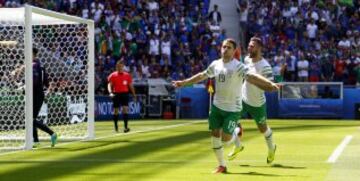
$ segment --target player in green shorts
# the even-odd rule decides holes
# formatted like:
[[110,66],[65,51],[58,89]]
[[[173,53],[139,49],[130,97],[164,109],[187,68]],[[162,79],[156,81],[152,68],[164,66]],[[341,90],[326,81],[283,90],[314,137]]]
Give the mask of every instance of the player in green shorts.
[[[260,132],[263,133],[267,144],[268,150],[267,162],[268,164],[272,163],[275,157],[276,146],[273,142],[272,131],[270,127],[266,123],[267,118],[266,111],[266,100],[264,90],[259,89],[258,87],[249,82],[246,79],[244,85],[242,89],[242,106],[243,108],[242,113],[249,113],[255,121]],[[272,69],[269,63],[263,58],[261,53],[262,43],[261,39],[257,37],[253,37],[250,41],[248,47],[249,56],[245,57],[245,64],[248,65],[251,70],[263,76],[272,82],[273,79],[273,74]],[[235,145],[232,151],[228,156],[229,161],[230,160],[234,159],[239,152],[243,150],[243,147],[240,143],[240,139],[235,139]]]
[[219,164],[214,173],[226,173],[227,169],[223,154],[223,145],[229,145],[235,140],[237,140],[237,130],[238,132],[237,123],[240,117],[240,112],[242,109],[242,88],[244,80],[248,81],[262,89],[270,91],[278,90],[278,86],[264,77],[260,75],[250,72],[247,66],[233,58],[236,46],[236,42],[230,38],[223,41],[221,49],[221,58],[212,62],[206,70],[195,75],[190,78],[184,80],[174,81],[171,83],[176,87],[181,87],[203,81],[208,78],[215,78],[216,83],[214,99],[209,118],[209,129],[211,130],[212,140],[212,146]]

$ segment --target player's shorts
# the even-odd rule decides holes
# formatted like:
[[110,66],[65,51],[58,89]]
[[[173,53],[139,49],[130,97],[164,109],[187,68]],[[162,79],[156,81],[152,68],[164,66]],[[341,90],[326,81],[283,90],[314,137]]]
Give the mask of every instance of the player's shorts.
[[242,104],[242,108],[241,115],[246,114],[244,113],[249,113],[254,120],[255,120],[256,124],[264,124],[266,123],[267,115],[266,107],[266,103],[259,107],[255,107],[251,106],[243,101]]
[[129,100],[129,93],[115,93],[114,97],[112,98],[113,102],[113,107],[115,108],[119,108],[121,106],[128,106]]
[[240,112],[230,112],[222,110],[213,105],[212,104],[211,110],[208,121],[209,123],[209,129],[211,130],[218,129],[222,128],[223,132],[228,134],[232,134],[237,125],[239,118],[240,120],[241,114]]

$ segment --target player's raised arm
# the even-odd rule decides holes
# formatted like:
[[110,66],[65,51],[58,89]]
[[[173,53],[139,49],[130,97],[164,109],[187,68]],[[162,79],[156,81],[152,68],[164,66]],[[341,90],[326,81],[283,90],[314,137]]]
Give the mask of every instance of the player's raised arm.
[[250,83],[256,86],[265,91],[275,91],[279,90],[280,86],[274,83],[262,76],[258,74],[254,73],[248,73],[246,77],[246,80]]
[[187,79],[175,81],[172,81],[172,85],[177,88],[193,84],[200,82],[208,78],[207,73],[206,75],[206,71],[202,71],[204,72],[201,72]]

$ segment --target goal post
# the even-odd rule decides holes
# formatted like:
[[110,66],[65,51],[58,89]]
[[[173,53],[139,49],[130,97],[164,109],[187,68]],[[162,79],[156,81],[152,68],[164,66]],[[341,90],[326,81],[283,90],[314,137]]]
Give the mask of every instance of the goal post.
[[32,42],[32,35],[33,31],[32,26],[32,9],[31,7],[26,5],[25,8],[25,44],[24,48],[25,56],[24,54],[25,60],[25,86],[25,100],[25,149],[29,150],[30,149],[32,148],[33,142],[33,128],[32,130],[33,124],[33,83],[32,76],[33,78],[32,56],[33,56],[32,51],[33,47]]
[[[0,8],[0,73],[0,123],[0,149],[31,149],[33,144],[33,98],[33,94],[32,47],[38,48],[39,52],[37,57],[42,64],[49,76],[49,87],[39,115],[37,120],[45,123],[59,135],[59,140],[68,140],[91,139],[95,138],[94,113],[94,76],[94,21],[51,11],[31,6],[26,4],[24,8]],[[20,66],[25,66],[25,71],[18,77],[13,74]],[[40,139],[49,139],[48,135],[39,130]]]

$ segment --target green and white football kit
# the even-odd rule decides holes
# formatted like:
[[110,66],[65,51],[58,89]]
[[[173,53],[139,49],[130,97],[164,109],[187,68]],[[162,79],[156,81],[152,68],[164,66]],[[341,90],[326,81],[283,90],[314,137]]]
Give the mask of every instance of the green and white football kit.
[[229,62],[224,63],[222,59],[219,59],[212,62],[209,67],[205,70],[205,74],[210,78],[215,77],[216,87],[216,91],[214,97],[214,99],[209,118],[209,129],[213,130],[222,128],[225,133],[231,134],[233,133],[238,121],[240,118],[240,113],[242,109],[242,89],[243,83],[245,76],[249,73],[249,68],[242,63],[234,59]]
[[[266,123],[267,116],[266,113],[266,100],[265,95],[263,90],[252,84],[246,81],[245,81],[244,85],[242,89],[242,93],[243,107],[242,114],[246,112],[250,114],[257,124],[262,124]],[[245,64],[249,66],[250,69],[256,73],[261,75],[268,79],[268,80],[273,81],[273,74],[272,69],[269,63],[263,58],[259,61],[255,63],[252,62],[251,58],[247,56],[245,59]]]
[[[266,143],[268,148],[268,152],[267,163],[269,164],[273,162],[275,156],[276,146],[273,142],[272,131],[266,124],[267,117],[266,108],[266,100],[265,96],[264,91],[254,85],[249,83],[250,82],[245,81],[242,91],[243,108],[242,113],[249,113],[255,121],[257,125],[263,126],[266,125],[266,131],[263,133],[265,138]],[[259,61],[254,63],[248,55],[245,59],[245,63],[250,69],[256,73],[261,75],[268,79],[268,80],[273,81],[273,72],[271,67],[269,63],[263,58]],[[232,150],[242,149],[238,147]]]

